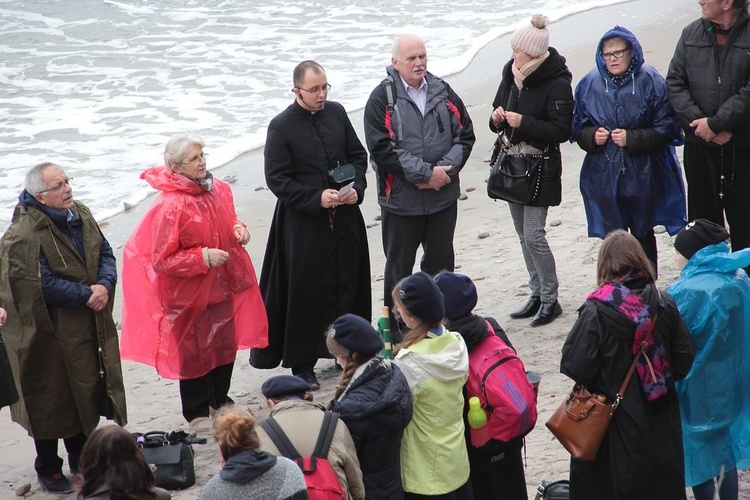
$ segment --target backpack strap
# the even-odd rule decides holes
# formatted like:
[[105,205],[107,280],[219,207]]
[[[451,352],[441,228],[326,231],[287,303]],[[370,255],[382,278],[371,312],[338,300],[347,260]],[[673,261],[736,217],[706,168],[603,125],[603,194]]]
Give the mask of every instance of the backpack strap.
[[339,414],[335,412],[327,411],[326,410],[316,444],[312,456],[325,459],[327,458],[330,447],[337,425]]
[[392,75],[387,75],[381,82],[386,95],[386,111],[392,123],[394,119],[396,123],[396,128],[393,132],[399,141],[403,137],[403,129],[400,118],[400,115],[396,100],[396,85]]
[[293,445],[286,434],[275,419],[270,416],[265,420],[260,423],[261,427],[265,430],[271,440],[278,449],[282,455],[295,461],[300,461],[302,457]]

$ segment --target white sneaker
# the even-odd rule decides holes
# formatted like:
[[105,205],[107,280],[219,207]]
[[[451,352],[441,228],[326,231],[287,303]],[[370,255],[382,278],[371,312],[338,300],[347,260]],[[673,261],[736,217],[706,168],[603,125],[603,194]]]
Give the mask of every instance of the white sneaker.
[[210,435],[212,430],[212,420],[208,417],[198,417],[194,419],[189,423],[190,429],[198,435]]

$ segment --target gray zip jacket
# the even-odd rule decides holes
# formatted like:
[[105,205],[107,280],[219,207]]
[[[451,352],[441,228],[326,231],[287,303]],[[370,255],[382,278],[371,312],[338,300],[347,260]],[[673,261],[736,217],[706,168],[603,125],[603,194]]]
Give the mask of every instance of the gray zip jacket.
[[[387,69],[388,77],[393,83],[395,98],[393,109],[389,107],[384,82],[377,86],[372,92],[365,107],[364,124],[367,145],[378,180],[378,202],[383,209],[402,216],[427,215],[446,209],[458,199],[460,192],[459,173],[468,159],[475,141],[472,122],[462,101],[447,83],[430,73],[426,74],[428,90],[424,117],[406,92],[403,81],[394,67],[390,65]],[[453,165],[448,173],[452,181],[439,190],[427,189],[420,190],[416,185],[429,182],[433,168],[438,165]]]

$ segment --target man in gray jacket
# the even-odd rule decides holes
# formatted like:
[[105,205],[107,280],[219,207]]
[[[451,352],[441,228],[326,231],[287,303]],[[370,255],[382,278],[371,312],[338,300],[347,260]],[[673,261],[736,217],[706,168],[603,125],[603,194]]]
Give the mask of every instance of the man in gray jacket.
[[700,0],[702,18],[691,23],[684,30],[678,43],[666,78],[669,100],[686,132],[684,151],[684,164],[688,187],[688,220],[704,218],[724,227],[725,215],[730,228],[732,251],[750,247],[750,204],[747,200],[750,193],[750,58],[747,54],[750,47],[750,26],[748,17],[744,12],[744,0]]
[[[387,77],[372,92],[365,107],[364,122],[366,141],[378,180],[378,200],[382,210],[382,238],[386,261],[384,273],[384,305],[392,307],[391,290],[398,280],[412,273],[417,251],[421,244],[424,253],[420,270],[432,275],[444,270],[453,271],[455,263],[453,240],[457,215],[457,201],[460,194],[459,173],[468,159],[475,141],[472,122],[462,101],[446,82],[428,72],[425,43],[416,35],[400,35],[393,44],[392,65],[387,68]],[[396,341],[401,338],[392,320]]]

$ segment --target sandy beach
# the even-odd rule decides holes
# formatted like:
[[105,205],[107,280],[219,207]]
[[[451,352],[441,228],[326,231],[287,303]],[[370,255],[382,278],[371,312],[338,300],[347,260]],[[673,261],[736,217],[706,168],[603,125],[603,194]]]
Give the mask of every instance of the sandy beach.
[[[560,349],[576,317],[576,310],[595,285],[595,266],[600,240],[587,237],[585,216],[577,183],[583,152],[575,145],[563,144],[564,190],[562,206],[550,208],[547,231],[549,242],[557,261],[560,284],[559,299],[564,311],[561,317],[545,327],[531,328],[527,320],[510,320],[507,314],[528,297],[527,275],[506,203],[489,200],[484,189],[488,167],[484,161],[494,140],[486,125],[502,66],[510,57],[509,37],[498,38],[485,47],[462,73],[445,77],[467,104],[478,137],[471,158],[461,173],[461,185],[468,198],[459,202],[459,217],[455,238],[457,271],[472,277],[479,291],[478,314],[493,316],[502,324],[528,368],[541,374],[538,424],[526,439],[526,478],[530,499],[541,480],[567,479],[569,456],[543,425],[571,387],[571,381],[559,373]],[[664,75],[683,26],[700,15],[697,2],[678,0],[663,2],[636,0],[568,17],[549,26],[551,43],[567,58],[575,82],[593,67],[595,47],[601,35],[617,23],[636,33],[645,51],[646,60]],[[129,423],[126,428],[131,432],[164,431],[187,427],[181,416],[177,382],[160,378],[153,368],[125,361],[123,367],[128,400]],[[238,215],[248,224],[252,237],[248,249],[259,271],[276,197],[269,191],[244,182],[245,173],[263,168],[262,152],[256,150],[212,172],[220,178],[232,176],[237,180],[232,184]],[[75,498],[74,493],[65,497],[44,494],[39,488],[33,466],[35,446],[24,430],[10,420],[9,408],[0,409],[0,498],[15,498],[14,488],[31,482],[30,498]],[[382,274],[384,264],[374,174],[368,171],[369,185],[362,208],[368,230],[372,270],[373,312],[382,310]],[[262,418],[267,414],[259,389],[264,379],[288,370],[256,370],[248,365],[248,351],[238,353],[230,397]],[[220,458],[215,445],[195,445],[197,485],[172,494],[175,499],[197,499],[201,485],[220,470]],[[151,199],[122,214],[101,222],[102,229],[119,256],[124,242],[150,204]],[[669,235],[659,234],[659,285],[663,290],[678,276]],[[317,401],[329,402],[338,376],[331,360],[320,360],[316,368],[322,389],[314,394]],[[750,475],[740,473],[740,498],[750,499]],[[363,143],[361,112],[350,115]],[[115,319],[120,320],[121,290],[118,285]],[[211,137],[205,137],[207,152],[211,146]],[[432,54],[428,43],[428,55],[435,59],[440,55]],[[390,56],[383,54],[384,67]]]

